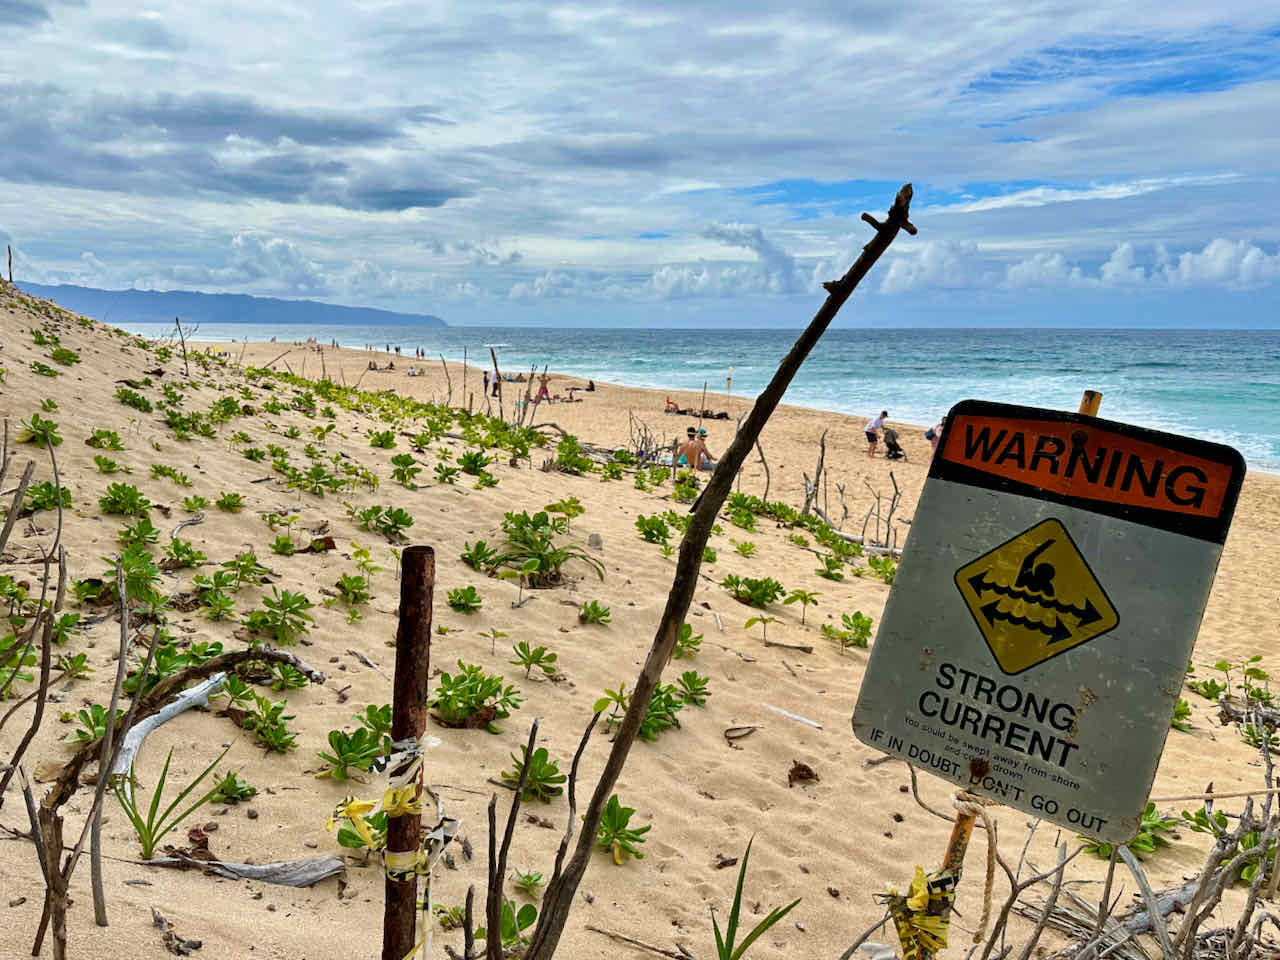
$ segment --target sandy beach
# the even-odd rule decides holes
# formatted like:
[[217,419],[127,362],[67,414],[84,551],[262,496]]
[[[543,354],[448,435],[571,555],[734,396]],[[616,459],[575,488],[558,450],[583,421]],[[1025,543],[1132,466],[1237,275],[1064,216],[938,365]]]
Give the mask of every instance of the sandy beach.
[[[551,451],[512,466],[503,458],[488,466],[497,485],[437,484],[431,471],[471,446],[447,436],[414,457],[424,469],[412,491],[392,480],[390,457],[413,450],[371,448],[367,433],[388,428],[370,415],[339,409],[332,420],[297,411],[234,417],[213,437],[178,440],[164,424],[163,414],[129,409],[112,396],[120,381],[154,373],[143,393],[157,403],[163,384],[186,392],[186,409],[205,410],[225,391],[247,389],[258,410],[271,395],[239,370],[273,361],[273,369],[498,414],[497,400],[481,396],[482,367],[288,343],[187,344],[190,351],[225,351],[232,361],[186,377],[179,350],[160,360],[136,341],[0,287],[0,413],[13,435],[47,396],[65,442],[56,449],[62,482],[71,492],[64,539],[73,578],[101,575],[123,518],[106,516],[97,507],[108,483],[125,479],[172,513],[154,517],[162,542],[187,514],[182,499],[241,493],[237,514],[210,508],[182,533],[212,565],[179,573],[188,587],[191,576],[251,548],[270,571],[271,586],[307,593],[315,621],[304,642],[290,649],[329,677],[285,696],[298,749],[268,754],[228,718],[193,710],[148,737],[136,768],[147,797],[171,746],[173,782],[185,783],[229,745],[221,770],[237,770],[259,793],[246,804],[205,807],[167,839],[185,844],[187,826],[206,825],[211,848],[219,859],[262,862],[344,852],[324,829],[332,808],[348,793],[373,798],[381,781],[334,783],[316,754],[335,727],[353,730],[353,713],[390,700],[398,587],[390,542],[361,529],[342,504],[402,506],[415,520],[406,542],[434,546],[438,562],[432,668],[452,672],[460,659],[518,685],[525,703],[501,723],[502,734],[433,725],[439,744],[428,751],[427,777],[460,820],[474,858],[452,847],[455,869],[439,869],[432,889],[436,904],[460,905],[470,884],[485,887],[486,804],[496,792],[501,823],[511,792],[492,784],[540,718],[540,741],[565,771],[596,699],[620,682],[632,683],[660,618],[676,560],[642,539],[634,518],[686,507],[667,488],[637,490],[630,475],[608,482],[539,469]],[[862,561],[842,581],[820,578],[813,540],[761,517],[753,532],[729,524],[710,541],[717,561],[705,565],[689,618],[702,650],[694,660],[673,661],[664,680],[692,668],[709,680],[710,697],[655,742],[637,742],[616,791],[648,825],[643,859],[616,865],[598,849],[581,886],[559,955],[583,959],[652,956],[587,929],[589,925],[713,956],[711,907],[722,917],[732,898],[736,869],[717,869],[754,839],[745,899],[751,923],[778,904],[803,899],[753,950],[752,957],[836,957],[883,913],[872,897],[891,883],[903,889],[916,863],[932,869],[942,854],[949,826],[918,806],[908,791],[909,770],[898,762],[866,766],[877,754],[853,739],[850,718],[868,651],[842,649],[819,632],[843,614],[864,613],[877,623],[890,589]],[[203,940],[202,959],[376,957],[381,936],[382,873],[376,857],[348,856],[345,886],[333,880],[303,890],[140,866],[131,829],[110,797],[103,828],[109,928],[94,926],[87,860],[76,870],[68,930],[72,957],[165,957],[150,909],[160,908],[183,936]],[[768,499],[800,507],[825,432],[826,485],[819,500],[846,531],[860,532],[875,495],[900,497],[893,520],[901,544],[908,530],[932,451],[924,427],[894,422],[893,384],[885,384],[884,408],[908,453],[905,461],[868,459],[862,428],[877,410],[855,417],[781,405],[760,438],[767,465]],[[1261,654],[1271,669],[1271,626],[1280,612],[1280,477],[1253,472],[1247,478],[1194,655],[1202,678],[1207,664]],[[568,581],[513,607],[521,590],[460,560],[465,543],[501,543],[503,515],[577,496],[585,508],[565,538],[589,550],[604,566],[603,580],[571,561]],[[1191,732],[1171,732],[1154,788],[1154,796],[1258,785],[1257,754],[1217,721],[1215,705],[1189,691]],[[668,444],[698,419],[664,412],[665,393],[600,382],[566,401],[535,407],[534,424],[551,424],[599,447],[627,447],[638,422]],[[119,625],[109,617],[69,641],[65,651],[86,653],[93,672],[52,686],[57,700],[24,762],[39,795],[72,752],[74,727],[57,714],[107,703]],[[42,886],[16,782],[5,796],[0,821],[0,955],[26,955],[41,912]],[[377,491],[355,486],[322,498],[291,489],[243,448],[281,444],[301,468],[311,441],[380,478]],[[738,603],[718,584],[728,574],[772,578],[820,595],[802,625],[799,605],[773,605],[767,638],[792,647],[765,647],[758,627],[743,626],[756,611]],[[562,796],[521,816],[510,865],[549,876],[568,811]],[[982,915],[985,837],[976,833],[958,900],[949,956],[961,956]],[[1154,886],[1170,886],[1200,868],[1211,838],[1185,829],[1145,865]],[[371,549],[373,597],[349,625],[344,606],[320,604],[341,574],[355,571],[352,542]],[[46,510],[18,523],[0,573],[30,579],[55,515]],[[338,548],[320,555],[278,556],[262,514],[293,515],[298,530],[325,528]],[[198,610],[169,614],[179,641],[243,648],[236,620],[213,622]],[[754,398],[707,393],[705,406],[729,416],[704,422],[710,447],[721,454]],[[108,455],[133,472],[105,477],[85,441],[93,428],[117,431],[125,448]],[[556,681],[510,663],[512,642],[542,645],[558,653]],[[1026,835],[1027,816],[993,807],[1005,860],[1016,862]],[[80,360],[42,377],[31,362],[50,362],[29,331],[43,326]],[[1096,899],[1107,862],[1082,853],[1067,872],[1083,899]],[[1046,825],[1029,843],[1027,861],[1042,868],[1074,837]],[[609,749],[598,731],[583,757],[580,792],[589,791]],[[765,496],[766,465],[750,457],[738,481],[741,492]],[[920,774],[921,797],[949,814],[952,787]],[[446,591],[474,585],[483,605],[475,614],[452,611]],[[22,709],[0,730],[0,757],[8,758],[30,715]],[[29,445],[17,445],[18,468],[31,456],[37,481],[51,479],[48,458]],[[83,787],[68,807],[68,836],[75,837],[93,792]],[[269,586],[247,586],[235,594],[236,614],[259,608]],[[607,626],[579,623],[585,600],[611,609]],[[174,466],[193,484],[189,489],[151,475],[153,463]],[[810,765],[818,779],[787,784],[796,761]],[[435,957],[461,935],[435,926]],[[759,728],[744,739],[727,741],[724,730],[745,724]],[[587,382],[553,375],[552,395]],[[699,407],[701,394],[671,394],[681,408]],[[1031,923],[1014,918],[1009,941],[1017,944]],[[504,383],[504,414],[523,384]],[[1001,877],[994,888],[998,904],[1008,891]],[[890,927],[871,938],[895,943]]]

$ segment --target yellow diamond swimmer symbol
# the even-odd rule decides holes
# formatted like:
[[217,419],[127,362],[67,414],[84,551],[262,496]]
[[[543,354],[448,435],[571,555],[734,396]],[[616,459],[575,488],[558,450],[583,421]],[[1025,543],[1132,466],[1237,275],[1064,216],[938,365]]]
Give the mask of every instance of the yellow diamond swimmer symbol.
[[1114,629],[1119,623],[1118,613],[1063,525],[1056,519],[1046,519],[957,570],[953,579],[1003,673],[1014,675]]

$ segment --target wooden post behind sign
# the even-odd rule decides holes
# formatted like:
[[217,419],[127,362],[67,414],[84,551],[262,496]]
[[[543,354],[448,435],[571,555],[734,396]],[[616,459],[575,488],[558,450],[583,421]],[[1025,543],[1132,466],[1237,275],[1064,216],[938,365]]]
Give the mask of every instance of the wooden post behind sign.
[[1092,390],[1085,390],[1078,411],[1079,414],[1090,416],[1097,416],[1099,410],[1102,397],[1102,393]]
[[[435,581],[435,559],[433,547],[416,545],[405,549],[402,555],[401,591],[393,687],[391,736],[394,741],[420,739],[425,729],[430,661],[433,592]],[[382,960],[402,960],[414,950],[417,897],[417,875],[404,880],[386,879]],[[386,851],[405,852],[416,850],[420,842],[421,816],[415,813],[388,818]],[[420,796],[422,773],[418,773],[418,792]]]

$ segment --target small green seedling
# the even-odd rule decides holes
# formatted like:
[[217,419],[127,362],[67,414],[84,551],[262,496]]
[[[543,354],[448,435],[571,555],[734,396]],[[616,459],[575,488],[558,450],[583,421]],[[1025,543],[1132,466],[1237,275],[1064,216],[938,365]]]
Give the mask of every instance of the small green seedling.
[[331,730],[328,735],[330,752],[318,751],[316,755],[330,765],[328,769],[317,774],[317,778],[330,778],[336,780],[346,780],[350,775],[351,768],[367,772],[373,761],[384,754],[388,742],[372,733],[363,726],[348,734],[340,730]]
[[1179,698],[1176,703],[1174,711],[1171,720],[1171,728],[1184,732],[1190,732],[1190,728],[1191,710],[1189,704],[1185,699]]
[[234,805],[250,799],[257,794],[257,788],[241,778],[237,772],[229,772],[221,775],[214,773],[215,785],[214,792],[210,798],[210,803]]
[[585,602],[578,615],[579,621],[584,624],[591,624],[608,625],[611,620],[611,611],[609,607],[600,604],[593,599]]
[[694,659],[700,651],[700,645],[703,638],[702,634],[693,635],[691,624],[685,623],[681,627],[673,652],[673,659]]
[[548,751],[543,747],[537,747],[529,760],[527,774],[525,774],[525,759],[528,749],[522,745],[520,759],[512,753],[513,769],[501,773],[502,779],[513,786],[517,786],[523,773],[525,779],[520,795],[520,799],[527,802],[535,798],[545,803],[551,802],[552,798],[563,793],[563,785],[568,777],[559,771],[557,762],[549,759]]
[[482,602],[476,589],[472,584],[464,588],[457,588],[447,591],[447,602],[451,609],[460,612],[470,614],[477,612],[481,608]]
[[802,626],[805,622],[805,613],[809,605],[818,605],[818,599],[820,593],[798,589],[793,589],[783,601],[784,605],[789,605],[797,602],[801,604],[802,614]]
[[554,676],[557,670],[554,664],[557,659],[557,654],[549,651],[543,645],[532,649],[527,641],[521,641],[513,646],[514,658],[508,662],[515,665],[524,667],[528,679],[533,668],[538,668],[547,676]]
[[682,672],[678,682],[678,692],[683,701],[688,704],[700,707],[704,706],[711,693],[707,689],[709,682],[708,678],[702,676],[693,670]]
[[534,871],[523,872],[517,869],[514,872],[513,886],[522,893],[531,898],[536,899],[544,883],[542,872]]
[[645,841],[644,834],[651,830],[651,825],[633,828],[629,826],[631,818],[635,813],[635,809],[622,806],[615,795],[611,796],[602,813],[597,839],[598,845],[611,852],[615,864],[621,866],[629,855],[640,860],[645,856],[637,847]]
[[239,513],[244,505],[243,496],[237,492],[222,492],[215,502],[216,506],[223,511],[233,513]]
[[151,503],[138,488],[130,484],[112,483],[108,487],[104,495],[99,498],[99,505],[104,514],[137,517],[144,517],[151,508]]
[[56,447],[64,441],[58,431],[58,424],[51,420],[40,417],[38,413],[33,413],[29,421],[23,421],[17,436],[18,442],[31,443],[41,448]]

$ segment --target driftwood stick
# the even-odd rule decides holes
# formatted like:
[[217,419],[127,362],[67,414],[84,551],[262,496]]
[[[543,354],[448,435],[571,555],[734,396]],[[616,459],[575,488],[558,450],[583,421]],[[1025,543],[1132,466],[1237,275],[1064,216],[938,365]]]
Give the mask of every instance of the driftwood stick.
[[542,908],[525,960],[550,960],[554,956],[578,886],[590,859],[606,800],[611,796],[655,689],[678,638],[696,588],[703,552],[718,514],[747,455],[795,375],[845,301],[907,221],[912,190],[910,183],[900,189],[885,225],[868,244],[843,278],[831,285],[828,298],[780,364],[694,504],[689,528],[681,543],[675,576],[655,638],[635,685],[631,701],[589,803],[573,857],[560,877],[547,887]]
[[[323,674],[293,654],[263,646],[224,654],[159,680],[145,697],[135,697],[126,716],[115,721],[115,736],[121,737],[137,718],[143,719],[159,710],[168,698],[188,683],[204,679],[218,673],[228,671],[241,663],[253,660],[287,663],[307,676],[313,683],[322,684],[326,678]],[[56,808],[70,799],[78,785],[80,771],[98,752],[98,743],[94,741],[81,747],[65,765],[43,800],[42,805]],[[152,642],[140,673],[145,676],[157,644]],[[105,786],[104,778],[98,781]]]
[[447,387],[446,406],[452,406],[452,382],[446,361],[443,354],[439,354],[446,380]]
[[757,438],[755,447],[760,459],[761,464],[765,475],[764,489],[761,498],[764,501],[768,502],[768,495],[770,487],[770,472],[768,464],[758,438]]
[[228,671],[243,663],[256,660],[271,663],[284,663],[293,667],[308,678],[311,683],[319,685],[325,682],[325,674],[292,653],[264,646],[222,654],[197,665],[160,679],[152,688],[146,699],[147,706],[157,709],[159,704],[189,683]]
[[[102,738],[99,759],[99,771],[107,771],[112,757],[115,726],[111,721],[116,717],[120,694],[127,669],[127,659],[130,642],[128,597],[121,557],[116,555],[116,585],[120,608],[120,634],[116,675],[107,713],[108,722]],[[95,920],[98,926],[106,927],[108,923],[102,879],[100,829],[101,819],[99,806],[97,816],[93,817],[90,836],[90,857],[91,883]]]
[[[269,369],[274,363],[283,358],[289,353],[291,352],[291,349],[287,349],[275,357],[267,363],[263,365],[263,369]],[[242,348],[242,355],[243,357],[244,348]],[[247,340],[245,345],[247,348]]]
[[505,420],[505,414],[503,398],[502,380],[494,347],[489,347],[490,352],[493,364],[494,374],[494,381],[495,387],[491,387],[490,391],[491,395],[495,389],[499,403],[499,418]]
[[4,551],[12,531],[18,519],[24,497],[35,468],[35,462],[29,460],[17,487],[14,492],[14,497],[11,506],[8,510],[4,526],[0,531],[0,554]]
[[490,840],[490,884],[487,892],[486,911],[489,935],[486,940],[486,954],[489,960],[503,960],[502,937],[493,935],[501,926],[507,859],[524,788],[528,779],[539,723],[536,717],[531,726],[520,774],[514,792],[501,846],[495,862],[493,855],[493,831],[496,794],[489,807],[491,835]]
[[772,641],[764,640],[762,644],[766,647],[773,647],[787,649],[809,654],[813,653],[813,647],[810,645],[798,645]]
[[50,576],[50,558],[45,558],[40,599],[36,610],[42,611],[34,619],[25,644],[20,647],[15,637],[14,649],[19,651],[8,680],[0,685],[0,691],[8,689],[32,646],[36,629],[41,629],[41,668],[39,685],[36,692],[36,706],[32,721],[9,761],[0,782],[0,805],[21,760],[36,734],[42,721],[47,698],[50,675],[53,618],[49,612],[44,610]]
[[190,373],[184,333],[180,322],[180,318],[175,316],[175,322],[180,340],[184,365],[185,377],[190,380]]
[[579,764],[590,736],[601,715],[598,711],[588,724],[581,739],[573,759],[567,786],[568,814],[566,830],[558,849],[552,876],[552,882],[561,875],[563,863],[573,834],[576,821],[576,787]]
[[1113,847],[1103,891],[1097,912],[1097,919],[1093,934],[1095,938],[1101,934],[1109,914],[1111,899],[1111,893],[1118,856],[1118,848]]
[[1126,844],[1116,846],[1120,857],[1130,869],[1141,891],[1147,906],[1147,911],[1151,919],[1151,923],[1166,958],[1174,958],[1174,947],[1163,917],[1160,913],[1157,899],[1143,870]]
[[658,955],[678,960],[688,960],[692,956],[687,952],[683,951],[669,950],[621,933],[604,929],[587,922],[585,929],[601,934],[611,939],[625,943]]
[[345,874],[345,864],[343,858],[335,856],[313,857],[289,861],[249,864],[216,860],[206,861],[186,856],[174,856],[127,862],[140,866],[168,868],[196,868],[208,874],[229,879],[247,879],[296,888],[308,887],[331,877]]
[[[186,711],[195,707],[208,708],[210,698],[220,690],[226,678],[226,674],[219,673],[197,685],[185,690],[176,698],[154,713],[132,725],[122,739],[119,749],[109,767],[99,767],[109,770],[108,782],[112,777],[123,777],[124,789],[132,796],[132,786],[128,775],[145,738],[158,727]],[[108,734],[112,731],[108,725]]]
[[1018,960],[1028,960],[1041,937],[1057,902],[1061,890],[1067,852],[1067,845],[1064,841],[1058,848],[1058,867],[1054,872],[1053,883],[1050,894],[1046,900],[1041,915],[1031,936],[1027,941],[1018,957]]
[[876,930],[884,926],[890,920],[890,914],[886,911],[882,918],[863,932],[840,957],[839,960],[850,960],[858,950]]

